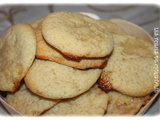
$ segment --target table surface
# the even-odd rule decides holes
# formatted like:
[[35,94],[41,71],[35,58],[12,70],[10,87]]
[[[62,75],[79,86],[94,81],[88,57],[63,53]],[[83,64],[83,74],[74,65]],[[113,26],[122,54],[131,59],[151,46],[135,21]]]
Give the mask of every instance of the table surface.
[[[97,15],[102,19],[106,20],[114,18],[118,18],[126,20],[134,23],[138,25],[144,29],[154,38],[154,28],[159,27],[160,18],[159,11],[160,10],[158,5],[154,5],[130,4],[119,4],[115,5],[109,4],[79,4],[81,5],[75,4],[53,4],[29,5],[19,5],[21,4],[15,5],[6,5],[6,4],[0,6],[0,36],[12,25],[16,23],[22,22],[26,22],[29,23],[37,19],[45,16],[52,12],[59,11],[83,12],[87,12],[92,13]],[[145,114],[145,116],[152,115],[156,115],[160,113],[160,96],[158,96],[152,105],[149,109]],[[8,116],[9,114],[0,102],[0,115]],[[160,42],[158,44],[160,47]]]

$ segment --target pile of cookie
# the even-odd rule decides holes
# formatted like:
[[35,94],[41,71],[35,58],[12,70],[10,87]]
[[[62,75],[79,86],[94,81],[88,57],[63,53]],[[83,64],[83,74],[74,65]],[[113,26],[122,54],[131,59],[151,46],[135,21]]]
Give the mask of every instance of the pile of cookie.
[[112,22],[103,20],[96,20],[85,15],[66,11],[62,11],[52,13],[29,24],[25,23],[18,23],[10,27],[0,38],[0,91],[7,91],[6,102],[23,115],[32,116],[44,115],[73,116],[87,116],[120,115],[133,115],[137,113],[141,107],[146,104],[150,99],[150,93],[152,93],[157,86],[154,85],[154,76],[153,72],[154,60],[154,46],[150,43],[140,38],[137,38],[126,34],[124,30]]

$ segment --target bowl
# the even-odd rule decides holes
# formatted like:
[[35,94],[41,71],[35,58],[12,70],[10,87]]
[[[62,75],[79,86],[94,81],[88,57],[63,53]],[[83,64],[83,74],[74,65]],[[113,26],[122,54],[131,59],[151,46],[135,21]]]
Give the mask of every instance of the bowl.
[[[119,26],[128,34],[136,37],[142,38],[147,41],[153,44],[154,44],[154,40],[153,39],[145,30],[133,23],[129,22],[125,20],[119,19],[111,19],[108,21],[110,21],[117,24]],[[151,95],[151,100],[143,107],[142,107],[136,115],[143,115],[149,108],[155,99],[158,95],[160,91],[160,88],[158,91],[154,92],[152,96]],[[22,115],[22,114],[15,110],[13,107],[6,103],[5,99],[6,98],[2,96],[0,92],[0,97],[1,95],[0,100],[1,102],[10,114],[15,116],[16,115]],[[85,14],[96,19],[98,19],[100,18],[96,15],[92,13],[82,13]]]

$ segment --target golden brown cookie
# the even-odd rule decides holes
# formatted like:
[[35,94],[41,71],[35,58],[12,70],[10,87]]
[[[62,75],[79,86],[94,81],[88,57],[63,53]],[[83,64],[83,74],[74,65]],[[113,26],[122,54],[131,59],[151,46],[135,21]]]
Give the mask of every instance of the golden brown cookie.
[[96,82],[99,77],[101,73],[101,69],[93,69],[83,70],[75,69],[71,67],[66,66],[55,62],[42,60],[36,59],[30,70],[28,72],[24,79],[27,87],[34,93],[44,97],[54,99],[58,99],[71,98],[79,95],[91,88]]
[[48,116],[54,115],[63,116],[97,116],[104,115],[105,111],[106,113],[108,102],[108,95],[103,91],[96,85],[89,90],[89,91],[77,97],[70,99],[63,100],[55,106],[49,110],[44,113],[43,115]]
[[13,92],[19,85],[22,79],[26,74],[32,64],[35,57],[36,47],[36,38],[34,30],[29,24],[25,23],[19,23],[10,27],[2,36],[0,40],[0,85],[0,90],[5,91],[11,91]]
[[107,66],[103,69],[103,71],[99,80],[99,85],[103,90],[107,91],[111,89],[114,89],[124,94],[131,96],[144,96],[149,94],[154,91],[154,85],[155,87],[154,80],[154,52],[154,48],[152,44],[142,39],[133,37],[128,35],[114,35],[114,49],[108,61],[108,62]]
[[107,31],[108,28],[106,27],[100,22],[99,21],[82,14],[78,13],[69,12],[65,11],[60,11],[62,12],[55,12],[48,15],[44,20],[42,24],[42,33],[45,39],[49,44],[57,49],[67,56],[73,58],[86,57],[91,58],[100,57],[104,57],[110,54],[113,48],[113,40],[112,35],[108,32]]
[[127,96],[118,92],[114,91],[110,91],[106,94],[109,95],[109,99],[110,97],[107,110],[106,115],[133,115],[137,113],[141,107],[142,106],[146,104],[148,104],[146,103],[150,100],[150,96],[149,95],[142,97],[133,97]]
[[40,27],[36,29],[37,44],[36,55],[37,58],[42,59],[53,61],[72,67],[80,69],[95,68],[101,68],[105,66],[107,62],[108,57],[100,58],[83,58],[78,60],[74,60],[68,57],[67,57],[62,53],[53,47],[48,44],[44,39],[41,33],[41,25]]
[[32,116],[36,116],[40,114],[44,111],[52,107],[60,101],[61,100],[53,100],[44,98],[37,95],[33,93],[29,90],[26,88],[25,84],[22,84],[18,90],[12,93],[8,93],[6,99],[8,104],[15,108],[15,109],[23,115]]

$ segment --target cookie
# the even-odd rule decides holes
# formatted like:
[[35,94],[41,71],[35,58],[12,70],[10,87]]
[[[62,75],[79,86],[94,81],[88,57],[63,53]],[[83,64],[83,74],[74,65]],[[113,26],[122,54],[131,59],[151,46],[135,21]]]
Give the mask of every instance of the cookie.
[[60,101],[61,100],[53,100],[44,98],[34,94],[26,88],[25,84],[22,84],[18,90],[12,93],[8,93],[6,99],[8,104],[12,106],[12,107],[23,115],[32,116],[36,116],[40,114],[44,111],[52,107]]
[[66,66],[55,62],[50,61],[40,60],[36,59],[30,70],[28,72],[24,79],[27,86],[30,90],[36,94],[37,94],[44,97],[54,99],[58,99],[71,98],[79,95],[91,88],[95,82],[96,82],[99,77],[101,73],[101,69],[95,69],[83,70],[75,69],[71,67]]
[[99,21],[82,14],[64,11],[60,12],[55,12],[50,14],[46,17],[42,23],[42,33],[45,39],[50,45],[54,47],[60,51],[65,55],[69,57],[77,59],[77,58],[84,57],[91,58],[100,57],[104,57],[110,54],[113,48],[113,40],[112,35],[108,32],[107,31],[108,28],[106,27],[100,22]]
[[35,57],[36,47],[36,39],[34,30],[29,24],[25,23],[19,23],[10,27],[2,36],[0,40],[0,85],[0,90],[5,91],[11,91],[13,92],[19,85],[22,79],[26,74],[33,62]]
[[108,28],[108,32],[113,33],[111,34],[116,34],[125,35],[126,34],[125,31],[116,24],[110,21],[102,20],[98,20]]
[[104,67],[107,62],[108,57],[100,58],[83,58],[79,60],[74,60],[68,57],[67,57],[64,55],[59,51],[53,47],[48,44],[44,39],[41,33],[41,27],[40,27],[36,29],[37,44],[36,53],[36,57],[40,59],[43,59],[57,62],[58,63],[66,65],[72,67],[80,69],[95,68],[100,68]]
[[114,89],[124,94],[131,96],[145,96],[149,94],[154,91],[154,85],[155,87],[154,80],[154,48],[152,44],[142,39],[133,37],[128,35],[114,35],[114,49],[110,57],[109,58],[107,66],[104,68],[100,78],[98,82],[100,87],[104,90],[107,91],[111,89]]
[[148,104],[146,103],[150,100],[150,96],[149,95],[142,97],[133,97],[127,96],[118,92],[114,91],[110,91],[107,93],[110,99],[109,100],[108,106],[107,110],[106,115],[133,115],[137,113],[141,107],[142,106],[146,104]]
[[41,17],[43,18],[40,18],[30,23],[31,26],[35,29],[36,29],[40,26],[41,26],[42,23],[45,18],[46,17]]
[[98,89],[98,85],[94,85],[94,87],[90,89],[90,90],[83,94],[77,97],[70,99],[63,100],[60,102],[55,106],[49,110],[44,113],[43,115],[48,116],[54,115],[59,116],[97,116],[104,115],[105,111],[106,113],[108,102],[108,95],[103,91],[99,88]]

